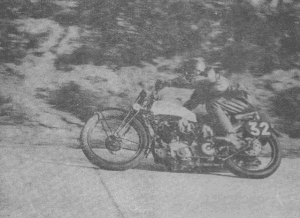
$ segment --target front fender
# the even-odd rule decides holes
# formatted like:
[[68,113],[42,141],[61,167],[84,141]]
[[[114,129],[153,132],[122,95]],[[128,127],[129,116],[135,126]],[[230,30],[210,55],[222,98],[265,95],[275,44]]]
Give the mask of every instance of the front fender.
[[137,119],[141,122],[145,129],[147,133],[147,148],[145,152],[145,154],[146,158],[149,154],[151,150],[151,146],[153,145],[155,137],[155,133],[153,128],[149,121],[145,118],[141,115],[143,114],[139,114],[137,117]]

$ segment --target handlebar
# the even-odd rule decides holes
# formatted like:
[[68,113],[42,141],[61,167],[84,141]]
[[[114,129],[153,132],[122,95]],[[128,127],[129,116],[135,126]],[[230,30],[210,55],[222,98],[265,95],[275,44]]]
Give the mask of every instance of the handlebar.
[[145,90],[142,90],[140,93],[138,98],[136,102],[141,105],[142,104],[144,103],[145,99],[147,96],[147,94]]

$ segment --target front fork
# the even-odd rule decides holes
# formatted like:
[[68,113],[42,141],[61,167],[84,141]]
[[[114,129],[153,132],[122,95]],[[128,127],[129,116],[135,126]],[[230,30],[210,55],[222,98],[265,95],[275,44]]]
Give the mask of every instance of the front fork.
[[[135,110],[132,108],[128,111],[122,110],[126,115],[122,122],[115,131],[111,130],[104,115],[101,111],[95,113],[98,117],[99,120],[103,120],[104,122],[105,123],[101,122],[101,124],[104,129],[109,129],[110,133],[110,134],[106,131],[107,138],[108,137],[113,136],[120,137],[124,136],[130,129],[130,125],[129,127],[130,121],[131,123],[134,118],[137,118],[142,124],[147,134],[147,144],[145,152],[145,157],[147,157],[151,151],[151,147],[154,146],[155,140],[155,133],[153,128],[150,122],[148,117],[143,113],[141,113],[141,110]],[[105,125],[109,128],[104,128],[104,124]]]
[[[124,136],[129,130],[130,129],[129,125],[132,121],[139,113],[139,111],[136,111],[132,109],[131,108],[125,117],[122,122],[114,132],[113,135],[118,136],[120,136],[120,133],[123,131],[124,132],[121,135]],[[124,131],[122,130],[126,130]]]
[[[126,134],[129,130],[129,125],[136,116],[138,115],[139,111],[136,111],[132,109],[130,109],[127,113],[125,117],[122,121],[122,122],[118,127],[117,129],[113,131],[110,127],[105,117],[101,111],[95,113],[98,117],[99,120],[103,120],[104,122],[105,123],[101,122],[102,127],[104,128],[107,136],[114,136],[118,137]],[[110,132],[110,135],[106,130],[105,126],[106,124],[107,128]],[[120,135],[120,134],[122,131],[124,132]],[[133,114],[131,113],[134,112]]]

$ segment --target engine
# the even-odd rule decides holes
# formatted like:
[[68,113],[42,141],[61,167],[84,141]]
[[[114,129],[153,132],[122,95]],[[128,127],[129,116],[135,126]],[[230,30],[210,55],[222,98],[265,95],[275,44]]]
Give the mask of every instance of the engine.
[[165,120],[161,122],[160,121],[158,128],[158,141],[161,146],[161,147],[166,148],[171,152],[171,156],[174,157],[177,155],[180,157],[184,158],[192,155],[189,151],[189,146],[195,141],[196,137],[194,130],[195,130],[195,126],[191,123],[185,121],[179,120]]
[[203,136],[208,134],[202,130],[207,130],[207,126],[206,129],[197,128],[193,123],[183,119],[176,119],[178,120],[172,119],[163,119],[158,122],[157,133],[157,144],[158,146],[155,150],[156,155],[173,171],[179,171],[192,168],[202,165],[209,160],[213,160],[216,153],[216,151],[213,143],[204,139]]

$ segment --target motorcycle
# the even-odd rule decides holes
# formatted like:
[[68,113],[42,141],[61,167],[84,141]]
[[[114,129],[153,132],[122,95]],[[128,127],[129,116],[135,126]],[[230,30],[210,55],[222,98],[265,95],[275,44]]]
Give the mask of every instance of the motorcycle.
[[[216,136],[212,128],[207,125],[200,125],[195,114],[186,108],[174,103],[158,100],[156,91],[149,92],[142,90],[133,104],[128,111],[121,108],[108,108],[95,112],[93,116],[87,121],[81,132],[81,144],[83,152],[90,162],[103,169],[112,170],[125,170],[136,167],[143,158],[147,157],[151,152],[155,162],[166,166],[168,170],[175,172],[179,172],[212,166],[217,166],[224,167],[237,176],[256,179],[265,178],[273,174],[278,168],[281,161],[282,151],[277,138],[278,134],[271,124],[262,118],[258,111],[254,110],[250,112],[232,115],[230,117],[242,146],[238,148],[232,144],[224,137]],[[252,164],[253,160],[259,160],[259,165]]]

